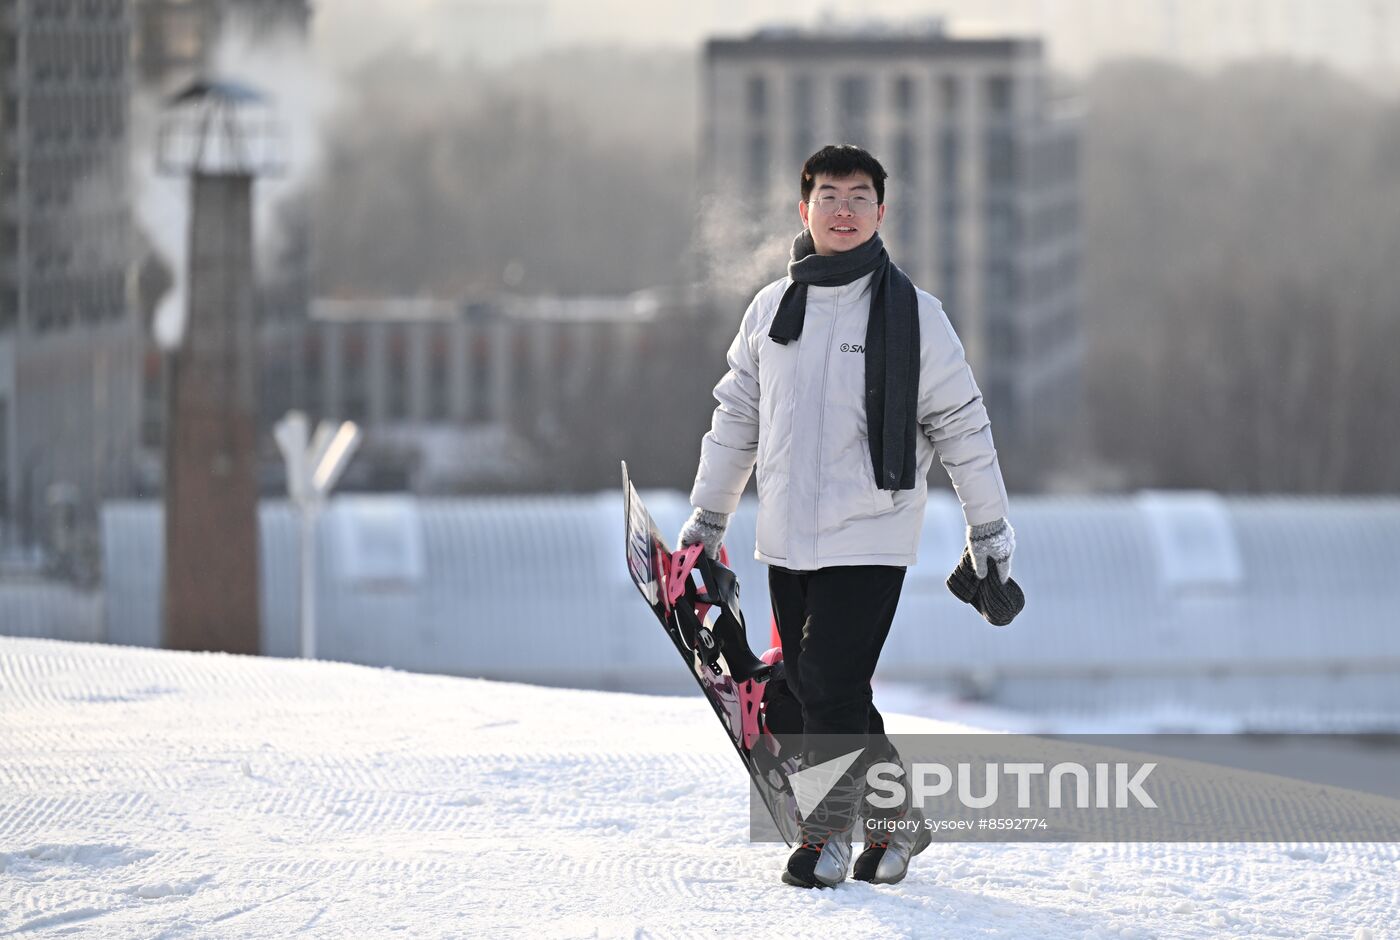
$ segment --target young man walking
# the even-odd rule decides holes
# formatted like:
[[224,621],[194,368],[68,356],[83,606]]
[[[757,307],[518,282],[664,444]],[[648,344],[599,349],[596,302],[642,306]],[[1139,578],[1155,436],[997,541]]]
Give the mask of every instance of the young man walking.
[[[768,564],[771,601],[782,643],[788,687],[800,706],[803,727],[802,766],[813,767],[863,745],[862,757],[832,787],[821,807],[802,820],[802,843],[790,856],[782,880],[806,887],[835,885],[848,876],[866,763],[897,757],[871,698],[871,679],[895,612],[906,570],[915,561],[928,497],[926,480],[935,452],[952,480],[967,522],[967,548],[978,577],[1010,578],[1014,538],[1003,481],[982,397],[939,300],[916,287],[890,259],[877,232],[884,217],[885,170],[866,150],[846,145],[821,148],[802,166],[799,214],[804,227],[793,244],[787,275],[757,292],[726,355],[729,369],[713,391],[718,404],[703,442],[691,501],[694,511],[678,538],[715,556],[751,473],[756,471],[759,502],[755,558]],[[911,857],[929,843],[918,826],[891,827],[867,835],[853,877],[876,883],[902,880]],[[895,818],[909,812],[907,802],[888,813]]]

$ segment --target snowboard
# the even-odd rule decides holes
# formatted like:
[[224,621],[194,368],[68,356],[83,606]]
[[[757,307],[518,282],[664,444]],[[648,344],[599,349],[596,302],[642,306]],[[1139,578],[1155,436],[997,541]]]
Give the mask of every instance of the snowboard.
[[781,650],[771,650],[760,660],[747,645],[738,598],[738,581],[723,561],[710,560],[699,544],[671,552],[633,485],[624,460],[622,467],[626,536],[626,560],[631,577],[721,723],[782,838],[791,846],[800,839],[796,804],[788,776],[799,767],[795,755],[786,753],[781,740],[766,726],[765,692],[782,682]]

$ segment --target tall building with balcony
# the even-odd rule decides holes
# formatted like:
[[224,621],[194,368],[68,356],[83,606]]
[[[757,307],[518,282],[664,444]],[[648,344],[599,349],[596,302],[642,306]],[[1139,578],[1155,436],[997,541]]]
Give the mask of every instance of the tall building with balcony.
[[131,22],[126,0],[0,0],[0,475],[0,537],[8,548],[46,544],[65,556],[95,545],[95,513],[103,497],[130,494],[139,407],[140,330],[127,299],[131,210],[127,184]]
[[1072,111],[1052,99],[1043,46],[1036,38],[954,39],[935,27],[917,35],[858,30],[842,34],[767,29],[745,39],[712,39],[705,49],[701,159],[704,191],[760,213],[770,232],[796,231],[800,168],[807,157],[827,143],[851,143],[871,150],[888,170],[887,213],[881,231],[894,260],[922,287],[940,298],[966,349],[989,410],[1008,483],[1019,488],[1035,488],[1044,480],[1077,423],[1082,345],[1078,332],[1079,291],[1078,122]]

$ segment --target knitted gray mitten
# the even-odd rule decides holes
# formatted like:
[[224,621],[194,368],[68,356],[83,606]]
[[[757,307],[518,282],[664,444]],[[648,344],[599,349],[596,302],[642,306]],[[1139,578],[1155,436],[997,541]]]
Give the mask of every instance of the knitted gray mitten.
[[967,527],[967,551],[971,557],[978,579],[987,577],[987,558],[996,559],[998,573],[1003,584],[1011,578],[1012,570],[1011,562],[1015,547],[1015,533],[1007,520],[1003,518],[992,522]]
[[688,545],[699,543],[703,544],[705,553],[712,559],[718,560],[721,544],[730,518],[729,514],[710,511],[702,508],[696,508],[683,526],[678,537],[678,545],[682,548]]

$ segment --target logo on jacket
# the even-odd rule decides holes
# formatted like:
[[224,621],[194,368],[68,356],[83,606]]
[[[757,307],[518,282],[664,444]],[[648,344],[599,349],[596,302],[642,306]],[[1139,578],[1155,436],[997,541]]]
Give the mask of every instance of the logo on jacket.
[[839,349],[843,352],[848,352],[863,353],[865,349],[864,345],[846,343],[842,343]]

